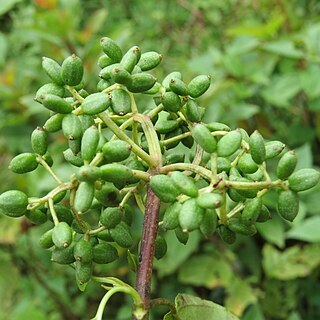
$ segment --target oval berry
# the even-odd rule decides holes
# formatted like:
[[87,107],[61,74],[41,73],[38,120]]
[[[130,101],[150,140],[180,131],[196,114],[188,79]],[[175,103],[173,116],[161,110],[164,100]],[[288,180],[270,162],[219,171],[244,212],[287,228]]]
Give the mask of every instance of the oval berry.
[[112,91],[111,96],[111,107],[114,113],[120,115],[124,115],[130,112],[131,112],[131,99],[128,93],[128,92],[123,89],[117,89]]
[[277,208],[279,213],[281,217],[291,222],[292,222],[297,215],[299,211],[299,198],[297,193],[291,190],[283,190],[279,192],[277,204]]
[[180,192],[173,183],[169,176],[161,174],[153,176],[150,179],[150,186],[152,190],[162,202],[174,202],[179,194]]
[[0,212],[8,216],[13,217],[20,217],[25,214],[28,204],[28,198],[26,194],[21,191],[17,190],[10,190],[5,192],[0,195]]
[[157,52],[153,51],[149,51],[142,54],[139,61],[137,65],[141,68],[142,71],[147,71],[152,69],[158,66],[160,63],[162,59],[162,55]]
[[180,211],[179,216],[179,222],[180,226],[184,232],[187,232],[192,231],[199,228],[204,216],[204,209],[199,206],[198,205],[196,199],[191,198],[184,202]]
[[92,204],[93,198],[94,198],[95,188],[94,183],[90,182],[82,181],[79,185],[77,190],[76,193],[74,201],[74,209],[79,213],[83,213],[89,210]]
[[210,85],[211,79],[211,77],[207,75],[200,75],[192,79],[188,85],[189,93],[191,97],[196,98],[200,96],[205,93],[208,89]]
[[116,62],[120,62],[123,56],[122,50],[121,49],[115,41],[107,37],[104,37],[100,39],[100,44],[102,49],[107,56],[110,57],[112,61]]
[[81,155],[82,159],[89,162],[92,161],[97,152],[99,142],[100,138],[100,134],[98,129],[96,126],[92,126],[90,127],[84,131],[81,141]]
[[70,86],[76,86],[80,84],[83,77],[84,70],[83,67],[83,63],[81,59],[74,54],[65,59],[62,64],[61,67],[61,76],[63,80],[64,83]]
[[111,101],[110,96],[102,92],[97,92],[99,93],[94,93],[85,98],[81,106],[84,113],[90,115],[94,115],[100,113],[104,111],[111,105]]
[[32,153],[22,153],[13,158],[10,163],[9,168],[11,170],[16,173],[21,174],[33,171],[34,170],[38,167],[37,156],[36,154]]
[[250,152],[253,160],[258,164],[262,164],[265,161],[266,157],[266,150],[264,140],[261,134],[256,130],[251,135],[249,141]]
[[52,237],[53,242],[57,248],[66,248],[71,244],[73,239],[72,230],[69,225],[65,222],[60,222],[53,228]]
[[195,184],[192,178],[187,176],[181,172],[179,171],[174,171],[171,175],[171,179],[176,188],[180,190],[180,192],[190,197],[197,197],[198,195],[198,189]]
[[215,139],[211,134],[209,130],[205,125],[198,123],[192,128],[191,134],[192,132],[192,136],[197,143],[201,146],[203,150],[209,153],[211,153],[215,152],[217,147],[217,143]]
[[31,145],[34,152],[38,154],[43,155],[47,152],[48,143],[47,138],[47,134],[42,127],[38,127],[32,132],[31,139]]
[[307,169],[301,169],[295,172],[290,176],[288,180],[289,184],[289,188],[294,191],[298,192],[307,190],[315,186],[319,183],[320,178],[320,174],[317,170],[309,168],[305,168]]
[[237,151],[241,146],[242,138],[241,133],[237,130],[233,130],[224,135],[218,142],[217,145],[217,154],[221,157],[227,157],[231,155]]
[[112,262],[118,259],[120,257],[116,248],[110,244],[106,243],[99,243],[93,247],[93,260],[95,263],[102,264],[107,264]]
[[53,82],[61,86],[65,85],[64,84],[64,82],[61,76],[61,67],[59,64],[59,63],[52,59],[47,57],[43,57],[42,60],[42,66],[44,70]]
[[280,179],[285,180],[293,173],[295,169],[297,164],[297,159],[298,161],[296,154],[294,150],[285,153],[280,159],[277,166],[276,171],[277,177]]

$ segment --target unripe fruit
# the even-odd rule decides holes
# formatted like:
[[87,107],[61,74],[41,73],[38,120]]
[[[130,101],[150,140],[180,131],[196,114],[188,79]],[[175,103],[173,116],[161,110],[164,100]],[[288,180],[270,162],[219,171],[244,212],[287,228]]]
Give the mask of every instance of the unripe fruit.
[[150,51],[142,54],[139,61],[137,65],[141,68],[142,71],[147,71],[152,69],[158,66],[160,63],[162,59],[162,55],[154,51]]
[[291,190],[283,190],[279,192],[277,206],[280,216],[289,221],[292,222],[297,215],[299,211],[299,198],[297,193]]
[[264,205],[262,205],[262,207],[260,211],[260,213],[256,221],[260,223],[266,222],[267,221],[271,219],[272,217],[270,212],[268,208]]
[[42,248],[47,249],[48,249],[55,245],[54,244],[52,240],[52,235],[53,229],[51,229],[49,230],[43,234],[41,236],[39,239],[39,243]]
[[187,232],[183,232],[181,228],[182,227],[177,227],[175,230],[175,234],[177,238],[178,241],[183,244],[186,245],[188,241],[189,237],[189,233]]
[[224,200],[222,196],[220,194],[216,193],[201,193],[196,200],[199,207],[206,209],[212,209],[220,207],[224,202]]
[[76,172],[76,176],[79,181],[89,181],[93,182],[97,180],[101,177],[101,172],[99,167],[96,167],[87,165],[79,168],[80,169]]
[[26,217],[34,224],[39,225],[45,223],[48,219],[47,214],[42,211],[39,209],[35,209],[33,210],[27,210],[25,214]]
[[228,157],[234,153],[240,148],[242,139],[241,133],[237,130],[234,130],[229,132],[220,139],[217,144],[217,152],[218,156],[224,157]]
[[34,170],[38,167],[37,156],[36,154],[32,153],[23,153],[14,157],[11,161],[9,167],[9,169],[16,173],[21,174],[33,171]]
[[295,172],[290,176],[288,180],[290,189],[297,192],[303,191],[311,188],[317,185],[320,179],[320,173],[314,169],[308,168],[304,169],[301,169]]
[[211,79],[211,77],[207,75],[199,75],[191,80],[189,84],[188,83],[189,94],[191,97],[196,98],[200,96],[205,93],[208,89],[210,85]]
[[132,235],[131,235],[127,226],[124,222],[120,222],[120,223],[115,226],[115,227],[110,229],[110,232],[111,236],[116,243],[120,246],[124,248],[130,248],[133,244],[133,242]]
[[53,228],[52,237],[53,242],[57,248],[67,248],[72,242],[73,238],[72,234],[72,230],[69,225],[65,222],[60,222]]
[[82,213],[83,213],[89,210],[92,204],[93,198],[94,198],[95,188],[94,183],[90,182],[82,181],[79,185],[77,190],[76,193],[74,201],[74,208],[77,212]]
[[235,242],[236,238],[236,233],[232,231],[227,227],[223,225],[221,225],[218,230],[220,236],[223,241],[228,244],[233,244]]
[[285,148],[285,144],[279,141],[270,141],[266,143],[265,142],[266,154],[266,159],[270,159],[274,158],[280,154],[283,150]]
[[107,229],[113,228],[121,221],[122,217],[122,212],[120,208],[118,207],[109,207],[105,209],[104,209],[100,217],[100,223],[106,227]]
[[207,128],[212,132],[217,131],[231,131],[231,128],[226,125],[222,123],[216,122],[211,122],[207,124]]
[[258,169],[258,165],[253,160],[251,154],[247,153],[244,153],[239,160],[238,165],[239,169],[244,173],[250,174],[256,172]]
[[126,85],[130,85],[130,84],[132,80],[131,75],[123,66],[119,65],[111,69],[110,74],[111,79],[116,83]]
[[92,262],[87,263],[83,263],[78,261],[76,261],[76,269],[75,267],[76,277],[77,281],[81,284],[85,284],[85,283],[89,282],[92,276],[93,269],[93,265]]
[[47,94],[39,97],[40,100],[43,105],[48,109],[57,113],[66,114],[71,113],[73,109],[72,105],[67,102],[67,101],[60,97],[52,94]]
[[196,199],[191,198],[193,199],[189,199],[183,203],[182,207],[179,214],[179,223],[183,231],[186,232],[192,231],[199,228],[204,216],[204,209],[203,209],[199,206],[198,205]]
[[118,62],[112,59],[108,56],[109,55],[104,54],[102,55],[98,58],[97,64],[101,69],[106,67],[116,62]]
[[97,152],[100,136],[98,128],[96,126],[92,126],[90,127],[84,131],[81,142],[81,155],[82,159],[89,162],[92,161]]
[[104,111],[111,105],[111,101],[110,96],[102,92],[98,92],[100,93],[94,93],[85,98],[81,106],[84,113],[90,115],[94,115],[100,113]]
[[44,155],[47,151],[48,144],[47,139],[47,134],[43,129],[42,127],[38,127],[32,132],[31,139],[31,145],[34,152],[41,155]]
[[64,136],[68,138],[70,140],[76,140],[81,138],[83,133],[82,129],[82,125],[80,120],[79,117],[74,114],[70,113],[72,114],[68,114],[63,118],[62,123],[62,129]]
[[161,174],[153,176],[150,179],[150,186],[152,190],[162,202],[174,202],[179,194],[180,192],[173,183],[169,176]]
[[154,255],[157,260],[159,260],[166,254],[167,250],[167,243],[163,236],[158,235],[156,238],[155,247],[155,251]]
[[245,206],[243,212],[242,210],[241,219],[241,223],[242,221],[245,225],[249,225],[255,223],[261,211],[262,205],[262,201],[260,197],[256,197],[256,198],[248,200],[245,202]]
[[63,98],[65,93],[65,89],[62,87],[54,83],[47,83],[38,89],[37,93],[36,91],[35,101],[37,101],[41,103],[41,96],[49,94],[55,95],[60,97]]
[[114,113],[120,115],[124,115],[130,112],[131,112],[131,99],[129,95],[126,90],[121,89],[117,89],[112,91],[111,96],[111,107]]
[[253,160],[258,164],[262,164],[265,161],[266,157],[266,150],[263,137],[262,137],[260,133],[256,130],[251,134],[249,142],[250,150],[251,155]]
[[205,211],[203,219],[200,225],[200,230],[203,235],[207,238],[212,235],[216,231],[218,220],[217,215],[215,210],[206,209]]
[[61,69],[61,76],[65,84],[69,85],[70,86],[77,86],[81,81],[83,77],[84,70],[83,67],[83,63],[81,59],[74,54],[65,59],[62,64]]
[[130,155],[131,151],[131,147],[127,142],[120,140],[113,140],[106,142],[102,149],[103,154],[107,162],[119,162],[127,159]]
[[59,113],[52,115],[45,123],[43,127],[44,130],[48,132],[55,132],[59,131],[62,127],[62,121],[65,115],[60,113]]
[[179,127],[179,122],[176,120],[161,120],[159,119],[156,124],[155,126],[155,130],[160,134],[165,134],[171,132],[175,130]]
[[77,242],[76,243],[74,247],[74,258],[82,263],[87,263],[92,261],[93,257],[93,246],[90,241],[86,240],[82,238]]
[[21,191],[17,190],[10,190],[5,192],[0,195],[0,213],[2,213],[8,216],[13,217],[20,217],[25,214],[28,204],[28,198],[26,194]]
[[118,253],[115,247],[110,244],[106,243],[99,243],[93,247],[93,260],[95,263],[102,264],[107,264],[112,262],[118,259],[119,257]]
[[51,261],[59,264],[66,265],[75,262],[75,257],[74,259],[73,252],[75,243],[73,242],[71,245],[66,248],[61,248],[55,247],[52,252],[51,259]]
[[164,79],[162,82],[163,87],[167,90],[165,91],[169,91],[171,90],[170,87],[170,83],[172,79],[177,79],[182,80],[182,76],[180,72],[176,71],[169,73]]
[[64,84],[64,82],[61,76],[61,67],[56,61],[52,59],[47,57],[43,57],[42,60],[42,66],[44,70],[53,82],[61,86],[65,85]]
[[92,116],[84,114],[80,114],[82,115],[78,115],[79,120],[80,120],[83,132],[87,130],[90,127],[95,125],[95,122]]
[[[187,118],[192,122],[198,122],[201,120],[202,116],[199,105],[192,99],[189,99],[186,104],[185,106],[185,110]],[[211,131],[210,128],[209,130]]]
[[187,85],[181,80],[177,78],[172,78],[169,84],[170,89],[175,93],[181,96],[188,96],[189,94],[189,89]]
[[180,96],[173,92],[166,92],[162,95],[161,100],[165,110],[171,112],[178,112],[180,109],[181,105],[181,101]]
[[154,84],[155,84],[157,79],[152,75],[147,73],[141,72],[143,73],[137,73],[132,75],[130,84],[126,85],[128,90],[133,93],[137,93],[146,91],[152,88]]
[[181,172],[179,171],[174,171],[171,175],[171,179],[173,183],[176,187],[178,189],[184,194],[190,197],[197,197],[198,195],[198,189],[195,184],[192,178],[187,176]]
[[211,153],[215,152],[215,151],[217,147],[217,143],[215,139],[211,134],[209,130],[205,125],[198,123],[192,128],[191,134],[192,132],[192,136],[197,143],[202,147],[205,152]]
[[102,49],[107,56],[111,58],[112,61],[116,62],[120,62],[123,56],[123,54],[121,49],[117,44],[117,43],[111,39],[107,37],[104,37],[100,39],[100,44]]
[[293,150],[294,151],[289,151],[284,154],[280,159],[276,170],[277,177],[280,179],[285,180],[293,173],[296,167],[297,163],[297,157],[295,151]]
[[120,65],[124,67],[127,71],[131,73],[136,65],[139,61],[141,56],[141,52],[139,47],[138,46],[134,46],[128,50],[122,58],[120,62]]
[[100,167],[101,171],[101,178],[106,181],[120,183],[125,182],[129,180],[133,177],[132,170],[123,165],[114,163],[110,164],[107,164]]
[[81,157],[80,153],[75,155],[71,149],[70,148],[64,151],[63,150],[63,155],[66,161],[75,166],[79,167],[83,165],[84,163],[82,158]]
[[233,218],[229,220],[228,228],[235,233],[236,233],[248,236],[253,236],[257,231],[255,226],[253,225],[248,225],[242,222],[243,221],[235,218]]
[[182,207],[182,204],[177,201],[176,201],[167,208],[164,214],[162,222],[162,228],[165,230],[171,230],[177,228],[179,225],[179,213]]

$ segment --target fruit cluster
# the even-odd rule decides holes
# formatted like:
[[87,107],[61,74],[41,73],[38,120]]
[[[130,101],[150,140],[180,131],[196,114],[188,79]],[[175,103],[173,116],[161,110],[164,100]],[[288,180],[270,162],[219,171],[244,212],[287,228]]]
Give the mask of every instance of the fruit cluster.
[[[43,126],[35,129],[31,136],[32,152],[22,153],[12,159],[9,169],[18,174],[34,171],[40,164],[50,173],[57,183],[57,187],[41,198],[29,197],[21,191],[10,190],[0,194],[0,209],[2,213],[12,217],[26,216],[33,224],[48,224],[48,230],[40,239],[41,246],[52,251],[52,261],[62,264],[74,264],[77,282],[80,286],[91,280],[94,264],[106,264],[118,259],[118,247],[130,249],[134,244],[130,227],[136,212],[129,203],[133,199],[143,213],[148,205],[146,201],[146,186],[149,185],[161,202],[162,207],[158,234],[155,245],[155,257],[159,259],[166,253],[166,243],[163,234],[166,230],[174,230],[179,241],[186,245],[189,233],[198,229],[206,237],[210,237],[217,229],[224,242],[233,243],[237,234],[252,235],[257,231],[255,225],[271,218],[270,210],[263,204],[263,196],[271,189],[279,189],[278,212],[284,219],[292,221],[298,213],[299,205],[298,192],[306,190],[316,185],[320,178],[320,173],[313,169],[302,169],[294,172],[297,162],[294,151],[284,151],[285,145],[278,141],[266,141],[257,130],[250,135],[243,129],[231,130],[227,125],[216,122],[207,123],[201,122],[205,109],[195,100],[207,91],[210,85],[210,77],[206,75],[197,76],[187,83],[183,80],[180,72],[171,72],[161,83],[148,71],[155,68],[162,60],[162,56],[154,51],[142,53],[139,47],[134,46],[124,54],[119,46],[111,39],[105,37],[100,40],[104,54],[98,59],[98,65],[101,69],[96,92],[89,94],[84,88],[83,76],[84,72],[83,62],[75,55],[67,57],[61,64],[49,58],[43,58],[43,68],[51,80],[36,92],[35,100],[50,111],[50,116]],[[67,147],[63,153],[65,161],[78,169],[67,182],[61,180],[52,169],[53,161],[48,150],[49,134],[59,131],[65,136]],[[267,170],[267,160],[280,156],[276,172],[277,179],[272,180]],[[136,105],[135,96],[140,93],[153,98],[152,104]]]

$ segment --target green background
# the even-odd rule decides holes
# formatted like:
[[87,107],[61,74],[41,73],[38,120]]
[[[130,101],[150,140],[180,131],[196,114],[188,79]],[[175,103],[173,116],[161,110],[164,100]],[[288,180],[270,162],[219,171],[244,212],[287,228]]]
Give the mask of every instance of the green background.
[[[320,2],[315,0],[211,0],[162,0],[154,1],[132,0],[105,1],[101,0],[2,0],[0,10],[0,167],[0,192],[14,188],[36,195],[46,191],[51,181],[44,171],[18,176],[6,169],[14,154],[30,151],[30,134],[37,125],[42,125],[49,113],[33,100],[36,90],[49,80],[41,68],[41,56],[49,56],[60,62],[73,52],[79,55],[85,63],[86,90],[93,93],[99,78],[96,62],[101,53],[99,39],[103,36],[112,37],[125,50],[137,44],[145,51],[154,50],[163,54],[163,61],[154,74],[160,80],[170,71],[180,70],[187,82],[199,73],[210,74],[213,80],[209,90],[199,101],[206,108],[205,121],[223,121],[232,128],[243,127],[250,133],[257,128],[267,140],[281,140],[297,152],[300,168],[320,166]],[[269,196],[268,201],[275,215],[272,220],[259,226],[259,233],[252,238],[240,237],[233,246],[224,245],[216,236],[206,242],[194,232],[186,246],[179,244],[172,233],[167,234],[169,249],[166,258],[156,262],[153,283],[153,296],[162,296],[172,300],[180,292],[190,293],[221,304],[244,320],[312,320],[320,318],[320,199],[319,186],[301,194],[301,205],[299,215],[292,224],[278,218],[275,209],[275,193]],[[35,228],[23,219],[15,220],[0,216],[0,320],[32,320],[88,319],[93,316],[104,291],[91,283],[84,294],[77,290],[72,269],[50,263],[50,254],[39,247],[38,240],[44,229]],[[115,296],[107,307],[108,319],[130,319],[131,305],[123,296]],[[127,267],[126,252],[121,252],[121,260],[100,270],[105,274],[119,277],[132,283],[135,275]],[[54,154],[61,152],[64,142],[62,135],[54,135],[49,150]],[[57,156],[55,168],[61,176],[69,176],[69,168]],[[152,317],[159,320],[166,310],[159,308]],[[140,234],[137,226],[136,241]]]

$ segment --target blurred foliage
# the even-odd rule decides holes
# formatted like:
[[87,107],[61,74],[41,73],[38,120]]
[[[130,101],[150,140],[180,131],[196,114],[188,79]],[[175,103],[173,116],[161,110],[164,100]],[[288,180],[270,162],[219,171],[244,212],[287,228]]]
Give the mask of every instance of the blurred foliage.
[[[161,79],[170,69],[181,70],[188,81],[197,73],[210,73],[215,81],[201,101],[206,108],[206,120],[221,121],[232,127],[243,127],[250,132],[257,128],[269,139],[279,139],[297,150],[300,168],[320,164],[320,2],[316,0],[193,0],[160,0],[156,2],[137,0],[2,0],[0,8],[0,177],[3,181],[0,192],[14,187],[31,192],[35,195],[43,193],[51,186],[51,179],[40,169],[30,175],[15,176],[6,169],[12,156],[30,148],[29,137],[35,126],[44,122],[47,112],[32,100],[36,91],[46,80],[41,67],[41,56],[48,56],[60,61],[70,53],[76,53],[85,61],[87,89],[92,90],[98,81],[95,62],[100,54],[99,37],[106,35],[113,38],[125,49],[139,42],[143,50],[156,50],[164,54],[164,62],[157,76]],[[241,238],[232,246],[225,246],[216,237],[204,242],[195,232],[186,246],[180,245],[169,231],[167,237],[169,250],[166,258],[155,262],[153,292],[155,297],[165,297],[173,301],[178,292],[187,293],[222,304],[243,320],[312,320],[320,318],[320,286],[319,281],[320,259],[320,200],[319,187],[302,194],[302,203],[299,215],[292,224],[278,218],[274,207],[274,219],[259,226],[259,234],[253,238]],[[103,292],[91,283],[85,293],[79,293],[71,272],[51,263],[48,253],[40,249],[36,239],[47,227],[34,228],[24,220],[11,220],[0,216],[0,319],[33,320],[87,319],[93,316]],[[134,281],[134,274],[127,267],[126,252],[122,252],[121,260],[96,272]],[[130,319],[131,307],[121,296],[113,298],[108,309],[108,318],[119,320]],[[53,155],[61,153],[63,139],[57,134],[51,150]],[[63,177],[70,174],[57,157],[56,170]],[[167,310],[158,308],[152,317],[159,319]],[[273,208],[276,194],[264,199]],[[137,240],[140,229],[141,217],[137,217],[136,226]]]

